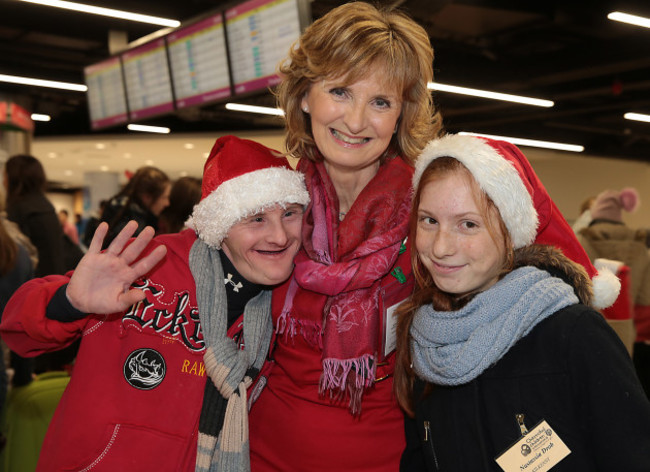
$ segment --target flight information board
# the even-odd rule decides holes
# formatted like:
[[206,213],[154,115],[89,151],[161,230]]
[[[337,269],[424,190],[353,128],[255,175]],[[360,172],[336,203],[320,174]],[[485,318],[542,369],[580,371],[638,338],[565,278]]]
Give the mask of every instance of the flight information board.
[[87,98],[92,129],[99,129],[125,123],[128,119],[126,99],[123,80],[122,67],[118,56],[84,68],[85,83],[88,88],[87,93]]
[[241,94],[261,89],[277,84],[280,80],[276,73],[277,64],[285,58],[292,43],[299,38],[301,27],[298,0],[251,0],[225,11],[226,30],[235,94]]
[[130,120],[136,120],[173,111],[174,109],[171,81],[164,38],[161,38],[125,52],[122,56]]
[[222,14],[220,13],[188,26],[177,30],[167,35],[167,44],[173,81],[174,93],[177,108],[181,108],[213,102],[231,95],[228,61],[226,47],[225,34]]

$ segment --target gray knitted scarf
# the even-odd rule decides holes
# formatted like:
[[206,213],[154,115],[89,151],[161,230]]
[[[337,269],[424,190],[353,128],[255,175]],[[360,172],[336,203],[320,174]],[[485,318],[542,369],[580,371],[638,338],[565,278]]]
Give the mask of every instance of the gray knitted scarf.
[[208,246],[198,238],[191,248],[189,262],[195,283],[200,322],[206,347],[204,362],[209,379],[206,383],[200,420],[196,466],[196,472],[230,471],[237,472],[250,470],[248,427],[247,389],[260,370],[266,358],[272,333],[271,308],[271,291],[263,291],[247,303],[244,310],[243,325],[245,347],[242,351],[233,340],[227,336],[227,297],[223,282],[224,277],[218,250]]
[[496,284],[485,291],[476,295],[466,306],[457,311],[437,311],[430,305],[420,307],[414,317],[410,332],[412,337],[411,346],[414,371],[422,378],[437,385],[462,385],[474,379],[500,359],[521,338],[525,336],[541,321],[564,307],[578,303],[578,299],[569,285],[545,271],[528,266],[512,271]]

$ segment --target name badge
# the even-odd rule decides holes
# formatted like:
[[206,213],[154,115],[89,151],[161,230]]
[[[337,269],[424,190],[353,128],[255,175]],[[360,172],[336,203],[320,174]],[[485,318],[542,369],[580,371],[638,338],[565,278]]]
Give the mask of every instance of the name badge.
[[384,314],[384,328],[383,351],[384,358],[386,357],[396,349],[396,335],[397,317],[393,314],[401,302],[387,308]]
[[391,283],[380,289],[379,304],[379,309],[383,317],[379,342],[380,342],[379,361],[383,363],[396,348],[396,335],[397,319],[395,312],[398,306],[412,293],[413,287],[413,274],[411,273],[407,276],[402,269],[400,264],[409,263],[408,255],[403,256],[407,249],[406,244],[406,238],[401,244],[398,255],[398,259],[390,274]]
[[519,440],[502,454],[495,459],[498,465],[506,472],[541,472],[548,471],[557,464],[571,452],[565,444],[548,424],[544,419],[528,432]]
[[383,317],[380,342],[381,344],[380,357],[379,361],[384,361],[396,348],[396,329],[398,320],[394,313],[398,307],[410,294],[412,290],[412,284],[406,276],[400,271],[404,280],[398,279],[387,287],[380,289],[379,307]]

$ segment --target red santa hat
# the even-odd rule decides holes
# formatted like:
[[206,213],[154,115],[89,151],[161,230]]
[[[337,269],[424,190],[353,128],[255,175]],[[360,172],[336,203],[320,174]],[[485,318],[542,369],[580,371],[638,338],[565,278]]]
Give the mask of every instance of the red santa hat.
[[416,188],[424,171],[431,162],[437,158],[445,156],[455,158],[463,164],[494,203],[498,209],[511,237],[515,249],[532,244],[543,244],[555,246],[573,261],[582,265],[592,280],[594,293],[593,305],[597,308],[605,308],[614,303],[620,290],[620,281],[611,271],[604,269],[598,271],[593,265],[568,224],[552,200],[523,153],[515,146],[508,142],[470,136],[448,135],[432,141],[423,150],[416,163],[412,186]]
[[292,169],[284,156],[256,142],[229,135],[219,138],[215,143],[205,164],[202,182],[202,197],[187,222],[187,226],[194,229],[202,240],[211,247],[220,248],[223,240],[232,226],[245,217],[255,214],[276,204],[284,205],[296,203],[304,206],[309,203],[309,195],[306,189],[303,174]]

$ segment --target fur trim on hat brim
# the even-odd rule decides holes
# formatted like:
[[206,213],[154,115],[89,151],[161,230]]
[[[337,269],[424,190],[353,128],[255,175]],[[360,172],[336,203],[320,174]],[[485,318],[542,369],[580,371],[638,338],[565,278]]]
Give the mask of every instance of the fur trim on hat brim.
[[219,249],[223,240],[232,226],[247,216],[255,214],[277,204],[284,205],[293,204],[308,205],[310,198],[304,183],[304,175],[297,171],[281,167],[271,167],[253,171],[227,181],[223,183],[195,206],[192,215],[185,224],[196,231],[199,238],[212,247]]
[[440,157],[451,157],[461,162],[469,171],[478,183],[480,187],[490,198],[498,209],[511,237],[515,249],[531,244],[535,241],[539,219],[531,196],[523,182],[519,173],[512,163],[505,158],[484,140],[473,136],[455,135],[447,135],[441,138],[431,141],[424,149],[416,161],[412,187],[416,188],[424,171],[432,161]]

